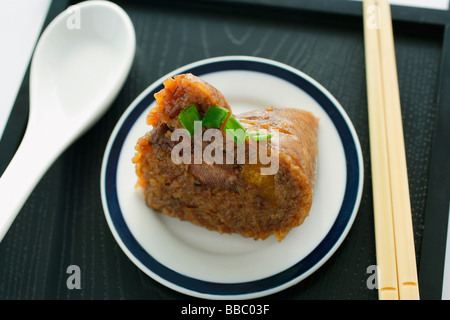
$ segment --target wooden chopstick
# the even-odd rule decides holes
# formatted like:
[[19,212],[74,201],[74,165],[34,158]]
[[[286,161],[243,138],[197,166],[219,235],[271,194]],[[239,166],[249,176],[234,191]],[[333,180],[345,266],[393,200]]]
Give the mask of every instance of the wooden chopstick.
[[369,125],[373,194],[374,217],[376,246],[377,276],[378,294],[380,300],[399,300],[394,236],[394,232],[389,171],[385,118],[383,78],[381,67],[380,39],[378,30],[379,24],[379,9],[375,4],[375,0],[368,1],[364,0],[363,5],[365,53],[366,59],[366,78],[368,102]]
[[412,227],[407,171],[400,102],[390,8],[388,0],[364,0],[363,7],[366,62],[369,121],[369,126],[371,145],[372,176],[374,207],[374,215],[378,274],[378,290],[380,299],[419,299],[415,251]]
[[396,248],[398,281],[399,293],[400,299],[404,300],[419,299],[417,272],[410,200],[408,179],[400,100],[392,25],[390,6],[387,0],[379,0],[380,12],[380,22],[381,56],[384,85],[384,92],[386,116],[386,127],[388,139],[388,145],[389,165],[391,181],[392,205],[394,215],[394,229]]

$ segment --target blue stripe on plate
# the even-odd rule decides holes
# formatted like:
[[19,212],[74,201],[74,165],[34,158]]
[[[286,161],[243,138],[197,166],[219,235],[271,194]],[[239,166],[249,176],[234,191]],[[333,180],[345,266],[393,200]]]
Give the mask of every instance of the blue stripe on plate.
[[160,263],[147,253],[136,240],[125,223],[124,218],[119,205],[116,184],[118,159],[125,139],[130,129],[141,115],[154,100],[154,94],[163,88],[162,84],[141,100],[125,120],[114,140],[108,157],[105,174],[105,194],[108,205],[109,214],[118,234],[129,251],[147,268],[156,275],[177,286],[195,292],[204,294],[225,296],[250,294],[272,289],[296,279],[319,263],[332,249],[343,233],[351,218],[357,202],[358,187],[361,171],[358,159],[358,150],[351,132],[346,121],[333,102],[318,88],[299,74],[290,71],[279,66],[257,61],[241,60],[240,59],[211,62],[185,70],[183,74],[189,72],[199,76],[218,71],[239,70],[257,71],[278,77],[291,83],[306,92],[319,103],[329,116],[338,131],[344,147],[347,169],[347,181],[344,199],[340,211],[334,224],[326,236],[316,248],[307,256],[293,266],[275,275],[259,280],[240,283],[219,283],[204,281],[189,277],[174,271]]

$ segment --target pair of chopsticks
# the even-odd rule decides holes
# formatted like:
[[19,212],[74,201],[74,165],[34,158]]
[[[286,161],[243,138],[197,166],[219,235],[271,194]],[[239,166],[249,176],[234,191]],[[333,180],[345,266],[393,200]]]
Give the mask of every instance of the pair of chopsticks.
[[376,244],[377,274],[378,295],[380,300],[408,300],[419,299],[419,294],[409,191],[401,111],[390,6],[387,0],[363,0],[364,33],[370,142],[374,207],[374,217]]

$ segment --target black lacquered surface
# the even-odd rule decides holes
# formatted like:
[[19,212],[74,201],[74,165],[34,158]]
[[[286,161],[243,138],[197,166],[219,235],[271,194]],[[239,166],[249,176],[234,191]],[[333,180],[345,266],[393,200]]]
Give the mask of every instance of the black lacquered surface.
[[[285,63],[306,73],[319,82],[333,94],[348,114],[359,136],[364,158],[364,189],[359,212],[347,238],[329,261],[303,282],[265,299],[377,299],[377,292],[367,287],[367,267],[376,264],[373,218],[363,33],[361,16],[337,15],[285,9],[270,10],[262,5],[253,10],[250,3],[242,6],[232,3],[225,7],[197,2],[191,4],[167,3],[163,5],[142,1],[118,2],[129,15],[136,29],[137,43],[136,57],[128,79],[118,97],[103,118],[63,154],[49,170],[30,197],[0,246],[0,299],[184,299],[188,297],[164,287],[141,272],[125,255],[115,241],[106,223],[100,197],[100,169],[107,141],[119,117],[139,93],[163,75],[185,64],[206,58],[227,55],[246,55],[268,58]],[[433,136],[438,110],[438,85],[441,60],[443,29],[434,25],[419,25],[409,22],[395,23],[395,39],[414,229],[417,261],[420,265]],[[2,145],[10,150],[15,149],[21,126],[25,124],[28,100],[27,83],[23,84],[15,108],[16,123],[10,121],[6,133],[10,134],[9,145],[3,137]],[[81,290],[71,290],[66,287],[69,265],[79,265],[81,272]],[[49,20],[67,6],[58,1],[51,6]]]

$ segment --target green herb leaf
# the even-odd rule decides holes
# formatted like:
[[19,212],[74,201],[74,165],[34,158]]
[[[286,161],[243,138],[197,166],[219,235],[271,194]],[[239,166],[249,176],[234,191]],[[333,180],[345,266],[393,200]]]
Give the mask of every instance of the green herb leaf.
[[194,134],[194,127],[195,121],[202,121],[202,119],[195,104],[192,104],[192,105],[182,110],[178,116],[179,121],[180,121],[183,126],[190,134],[192,137]]
[[272,138],[273,136],[273,134],[269,134],[261,131],[253,131],[247,133],[248,137],[250,137],[252,140],[257,141],[264,140],[268,140]]
[[233,138],[234,142],[239,146],[243,144],[247,138],[247,133],[245,129],[239,121],[233,116],[230,116],[228,120],[224,127],[225,132],[232,138]]
[[230,112],[226,109],[218,106],[212,105],[208,110],[203,119],[202,125],[208,127],[215,128],[219,128],[223,123],[228,116]]

